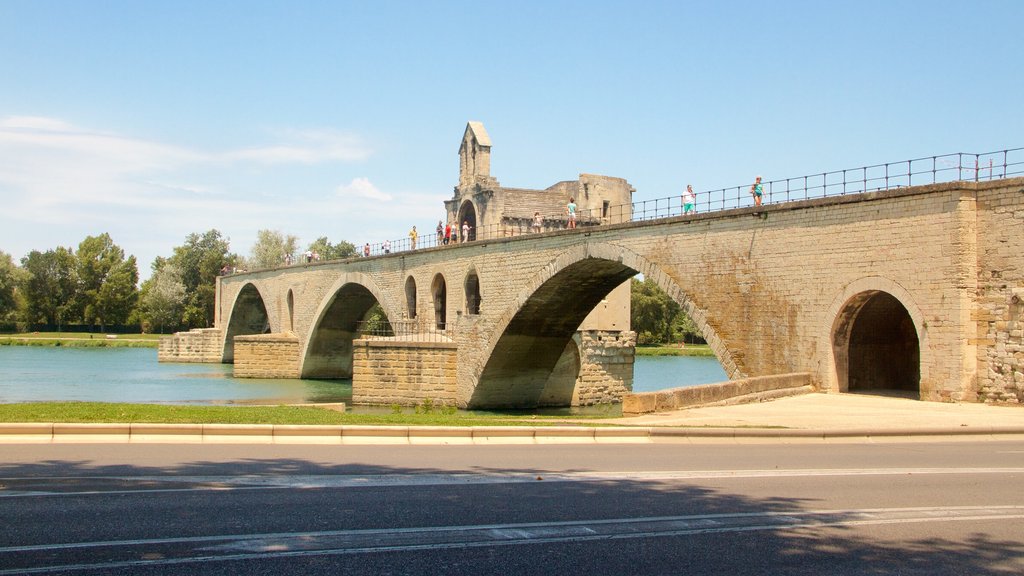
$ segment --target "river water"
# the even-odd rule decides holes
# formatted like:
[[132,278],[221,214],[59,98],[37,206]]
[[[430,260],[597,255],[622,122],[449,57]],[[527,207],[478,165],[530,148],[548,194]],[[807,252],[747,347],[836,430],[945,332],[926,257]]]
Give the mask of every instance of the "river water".
[[[183,404],[266,404],[348,402],[351,398],[351,381],[235,379],[231,375],[232,366],[223,364],[178,364],[158,363],[156,350],[149,348],[68,348],[13,346],[0,346],[0,403],[47,401],[84,401]],[[685,357],[638,357],[634,369],[634,391],[643,392],[722,381],[728,378],[715,358]]]

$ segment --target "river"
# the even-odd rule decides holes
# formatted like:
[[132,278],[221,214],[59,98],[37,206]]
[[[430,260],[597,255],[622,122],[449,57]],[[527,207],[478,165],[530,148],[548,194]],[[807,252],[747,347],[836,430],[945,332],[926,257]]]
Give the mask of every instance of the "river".
[[[271,404],[348,402],[351,398],[351,381],[256,379],[237,379],[231,376],[232,365],[219,364],[180,364],[158,363],[155,348],[70,348],[15,346],[0,346],[0,403],[47,401],[87,401],[178,404]],[[727,380],[725,374],[715,358],[687,357],[638,357],[634,367],[634,392],[644,392]]]

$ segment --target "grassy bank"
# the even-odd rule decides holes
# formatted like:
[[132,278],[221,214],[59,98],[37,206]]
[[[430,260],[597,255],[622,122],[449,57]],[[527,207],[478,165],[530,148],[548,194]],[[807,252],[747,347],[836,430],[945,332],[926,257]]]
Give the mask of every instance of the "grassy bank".
[[669,345],[636,345],[636,356],[688,356],[715,357],[714,353],[707,344],[688,344],[681,348],[679,344],[673,344]]
[[[393,408],[385,412],[368,414],[340,412],[326,408],[301,406],[193,406],[77,402],[0,404],[0,422],[91,423],[152,423],[205,424],[352,425],[462,426],[547,425],[554,425],[564,422],[565,416],[514,415],[495,413],[463,412],[448,408]],[[586,420],[588,416],[572,416],[573,421]]]
[[157,348],[161,335],[155,334],[123,334],[111,335],[75,332],[32,332],[34,333],[0,334],[0,345],[36,346],[55,347],[142,347]]

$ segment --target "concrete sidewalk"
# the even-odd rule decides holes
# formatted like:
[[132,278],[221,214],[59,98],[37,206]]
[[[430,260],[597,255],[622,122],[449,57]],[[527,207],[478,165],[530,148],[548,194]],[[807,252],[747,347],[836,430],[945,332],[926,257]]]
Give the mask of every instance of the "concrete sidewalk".
[[901,431],[908,433],[961,432],[999,429],[1014,430],[1024,433],[1024,405],[998,405],[971,403],[959,404],[928,402],[904,398],[859,394],[831,394],[814,393],[777,399],[769,402],[712,407],[703,407],[612,419],[605,421],[620,425],[653,427],[707,427],[748,428],[833,431],[846,430]]
[[[947,404],[871,395],[814,393],[761,403],[687,409],[632,417],[568,422],[562,426],[447,427],[339,425],[335,426],[113,423],[109,424],[64,424],[58,423],[0,424],[0,443],[205,443],[342,445],[347,444],[502,444],[704,442],[881,442],[935,440],[1024,440],[1024,405]],[[593,423],[615,425],[601,427]]]

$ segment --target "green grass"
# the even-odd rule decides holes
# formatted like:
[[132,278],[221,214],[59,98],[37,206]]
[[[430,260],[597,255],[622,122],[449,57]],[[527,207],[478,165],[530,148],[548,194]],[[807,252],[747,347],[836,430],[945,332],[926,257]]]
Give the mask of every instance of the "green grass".
[[155,334],[119,334],[114,338],[107,338],[107,335],[101,334],[74,332],[35,332],[31,333],[7,334],[0,335],[0,345],[59,347],[143,347],[157,348],[161,335]]
[[678,344],[671,344],[669,345],[637,345],[635,350],[636,356],[687,356],[714,357],[715,355],[708,345],[704,344],[688,344],[681,349]]
[[[43,402],[43,403],[0,404],[0,422],[13,423],[43,422],[48,423],[186,423],[197,424],[362,425],[459,426],[552,425],[564,423],[568,417],[562,416],[513,415],[496,413],[464,412],[442,407],[426,411],[409,407],[400,410],[396,407],[387,413],[344,413],[326,408],[299,406],[192,406],[80,402]],[[571,416],[573,422],[600,416]]]

